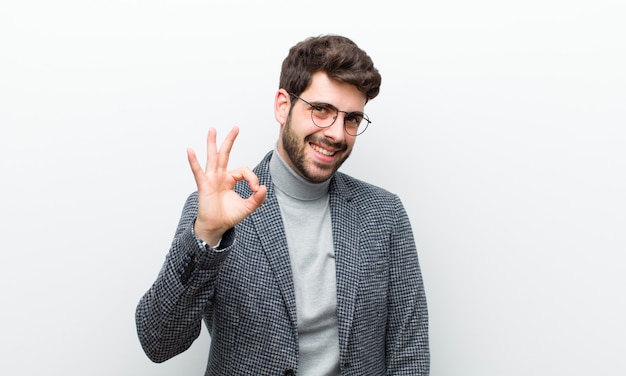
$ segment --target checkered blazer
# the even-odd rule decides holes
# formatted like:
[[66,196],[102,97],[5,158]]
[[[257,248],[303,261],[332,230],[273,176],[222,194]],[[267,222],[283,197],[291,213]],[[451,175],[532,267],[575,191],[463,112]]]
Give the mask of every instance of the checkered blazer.
[[[197,212],[197,193],[191,194],[187,200],[169,252],[157,279],[141,299],[136,310],[136,325],[142,347],[151,361],[162,362],[186,350],[199,335],[203,318],[211,336],[211,342],[206,375],[296,375],[298,368],[298,339],[295,295],[287,243],[279,207],[269,172],[270,152],[254,170],[262,184],[267,185],[267,195],[264,204],[225,235],[222,242],[226,247],[220,251],[202,248],[192,231]],[[337,307],[341,374],[346,375],[428,375],[430,366],[427,306],[413,233],[406,211],[398,197],[382,189],[337,172],[330,183],[330,201],[337,281]],[[245,198],[252,193],[247,184],[240,182],[234,189]]]

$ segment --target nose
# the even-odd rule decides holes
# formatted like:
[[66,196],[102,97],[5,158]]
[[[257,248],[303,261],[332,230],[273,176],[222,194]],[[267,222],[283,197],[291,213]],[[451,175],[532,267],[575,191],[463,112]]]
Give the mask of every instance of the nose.
[[335,119],[334,123],[330,126],[324,129],[324,134],[327,138],[332,139],[336,141],[341,141],[345,137],[344,124],[344,114],[339,113],[333,118]]

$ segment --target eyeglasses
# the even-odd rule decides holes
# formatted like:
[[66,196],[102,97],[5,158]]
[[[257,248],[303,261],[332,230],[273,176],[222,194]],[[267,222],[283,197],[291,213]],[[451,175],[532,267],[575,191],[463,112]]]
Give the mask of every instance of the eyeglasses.
[[302,101],[311,107],[311,117],[314,124],[320,128],[327,128],[333,125],[337,119],[340,112],[344,113],[344,129],[347,134],[353,136],[357,136],[365,132],[365,131],[371,122],[366,114],[359,112],[348,112],[339,110],[333,105],[326,103],[311,103],[292,93],[288,93],[292,96]]

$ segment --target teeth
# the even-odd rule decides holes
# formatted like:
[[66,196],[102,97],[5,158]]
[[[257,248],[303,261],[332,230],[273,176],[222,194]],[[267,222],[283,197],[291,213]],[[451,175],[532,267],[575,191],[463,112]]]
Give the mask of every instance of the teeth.
[[330,151],[327,150],[319,147],[315,145],[312,145],[313,149],[322,154],[323,154],[327,156],[331,156],[335,154],[334,152]]

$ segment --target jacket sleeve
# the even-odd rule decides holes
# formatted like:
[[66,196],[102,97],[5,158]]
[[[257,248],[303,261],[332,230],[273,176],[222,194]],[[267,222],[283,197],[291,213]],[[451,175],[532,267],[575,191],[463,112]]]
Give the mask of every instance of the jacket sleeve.
[[426,299],[417,251],[409,219],[400,199],[396,196],[396,221],[395,228],[391,236],[390,287],[389,291],[387,336],[386,340],[387,364],[388,375],[403,375],[420,376],[429,375],[430,369],[430,359],[428,325],[428,316]]
[[163,362],[188,349],[200,333],[203,314],[210,314],[212,310],[213,287],[219,266],[227,256],[233,241],[234,229],[224,235],[222,243],[227,245],[225,249],[217,251],[208,247],[203,247],[193,233],[193,224],[197,215],[197,193],[193,193],[187,199],[170,249],[156,280],[140,300],[137,306],[135,316],[138,337],[146,355],[154,362]]

